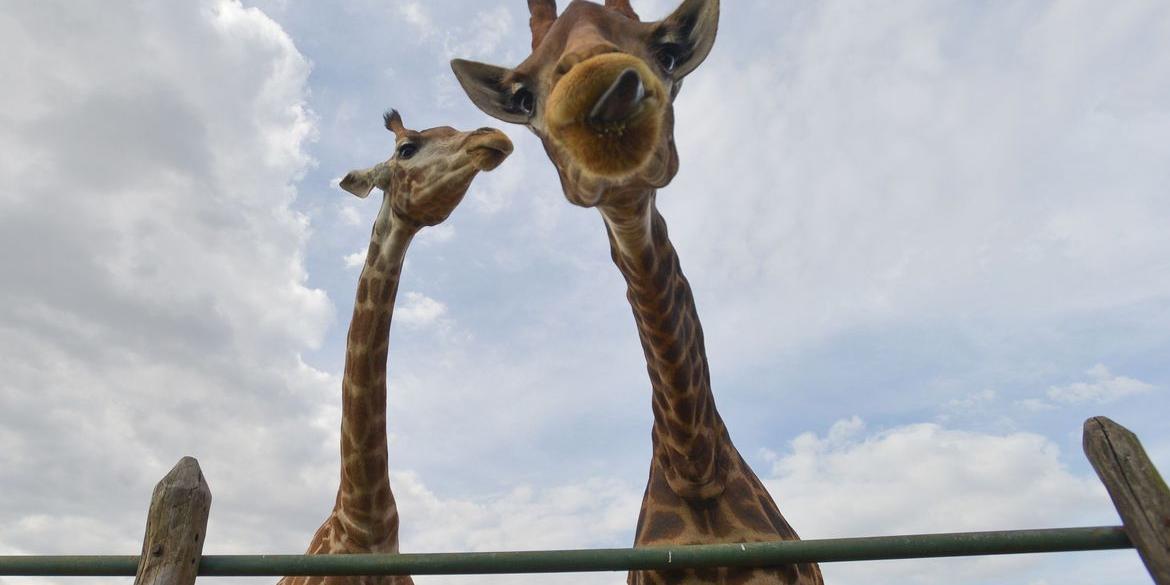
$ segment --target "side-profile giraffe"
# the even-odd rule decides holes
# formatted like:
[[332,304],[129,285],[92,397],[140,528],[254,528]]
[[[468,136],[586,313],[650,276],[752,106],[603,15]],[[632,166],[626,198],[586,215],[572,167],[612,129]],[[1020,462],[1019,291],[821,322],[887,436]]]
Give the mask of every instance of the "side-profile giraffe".
[[[366,259],[359,281],[347,341],[342,393],[341,478],[334,509],[315,534],[307,550],[308,554],[391,553],[398,551],[399,517],[389,481],[386,424],[387,364],[390,326],[406,249],[421,227],[438,225],[459,205],[477,172],[494,170],[512,151],[512,144],[502,132],[488,127],[466,133],[444,126],[418,132],[405,128],[398,113],[392,110],[384,116],[385,126],[397,136],[393,157],[368,169],[349,172],[339,186],[363,199],[376,187],[384,192],[382,204],[374,224]],[[413,584],[410,576],[364,577],[301,577],[282,578],[281,585]]]
[[[706,58],[715,40],[719,13],[719,0],[687,0],[660,22],[641,22],[627,0],[607,0],[604,6],[581,0],[572,1],[558,18],[555,0],[529,0],[532,53],[512,69],[454,59],[452,69],[473,102],[484,112],[503,121],[525,125],[539,137],[558,171],[566,199],[579,206],[598,208],[605,223],[613,259],[625,279],[652,385],[652,462],[635,537],[635,546],[783,540],[798,539],[763,485],[734,446],[714,403],[702,331],[692,294],[655,203],[656,190],[667,185],[678,171],[678,157],[673,137],[673,102],[684,79]],[[633,571],[628,578],[630,585],[649,583],[818,584],[823,580],[817,564],[803,563],[756,569]]]

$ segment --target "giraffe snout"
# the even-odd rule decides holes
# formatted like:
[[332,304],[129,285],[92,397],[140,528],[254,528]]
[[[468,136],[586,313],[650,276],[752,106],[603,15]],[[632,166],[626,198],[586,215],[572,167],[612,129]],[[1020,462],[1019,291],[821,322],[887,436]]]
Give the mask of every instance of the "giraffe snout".
[[472,156],[472,161],[476,168],[482,171],[490,171],[499,166],[513,151],[513,144],[505,134],[497,129],[491,128],[481,128],[469,133],[466,142],[467,153]]

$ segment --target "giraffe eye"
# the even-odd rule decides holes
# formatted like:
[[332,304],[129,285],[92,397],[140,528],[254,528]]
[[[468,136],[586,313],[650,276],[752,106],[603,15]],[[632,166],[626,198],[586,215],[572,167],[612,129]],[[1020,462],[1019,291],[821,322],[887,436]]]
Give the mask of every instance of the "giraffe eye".
[[404,143],[398,148],[397,155],[399,159],[408,159],[414,156],[418,150],[418,146],[412,143]]
[[512,111],[519,112],[530,116],[533,114],[535,106],[535,97],[531,91],[525,88],[520,88],[511,95],[509,107]]
[[660,47],[656,54],[656,60],[663,71],[669,74],[673,72],[677,66],[681,50],[678,45],[671,44],[667,44]]

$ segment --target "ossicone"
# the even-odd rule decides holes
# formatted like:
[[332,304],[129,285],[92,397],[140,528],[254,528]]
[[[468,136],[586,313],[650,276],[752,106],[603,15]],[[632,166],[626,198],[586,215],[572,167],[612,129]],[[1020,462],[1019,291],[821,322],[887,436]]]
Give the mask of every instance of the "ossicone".
[[406,130],[399,113],[396,109],[391,109],[384,113],[383,118],[385,127],[396,135],[400,135]]

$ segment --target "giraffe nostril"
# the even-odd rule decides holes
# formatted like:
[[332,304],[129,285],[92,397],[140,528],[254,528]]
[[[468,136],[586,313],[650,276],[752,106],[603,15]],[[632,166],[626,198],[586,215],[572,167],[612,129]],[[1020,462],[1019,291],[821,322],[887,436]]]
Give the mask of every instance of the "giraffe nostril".
[[646,97],[646,90],[641,78],[635,68],[626,68],[596,102],[591,110],[588,118],[591,123],[601,125],[625,121],[637,113],[639,108]]

